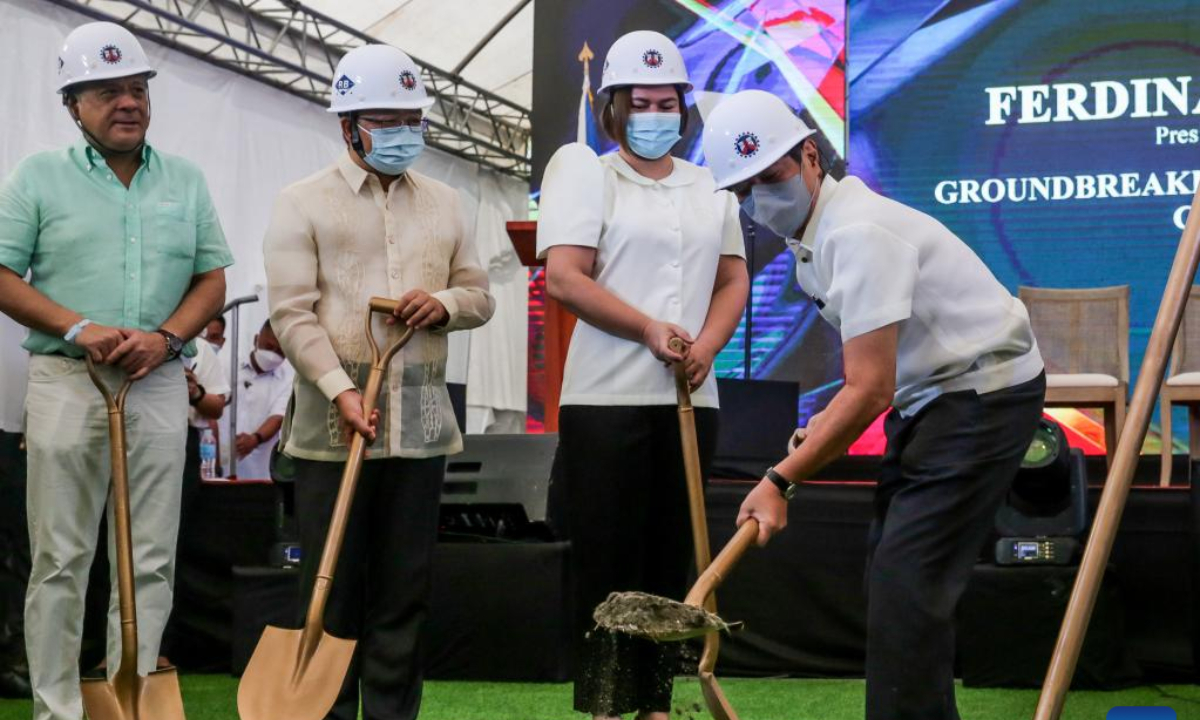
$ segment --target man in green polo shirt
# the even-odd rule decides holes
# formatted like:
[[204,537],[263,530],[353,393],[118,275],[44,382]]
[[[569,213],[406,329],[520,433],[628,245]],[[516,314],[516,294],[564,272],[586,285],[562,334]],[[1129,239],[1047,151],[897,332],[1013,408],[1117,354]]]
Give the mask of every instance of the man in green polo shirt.
[[[109,447],[104,403],[87,376],[83,355],[90,355],[111,385],[128,375],[137,381],[127,399],[128,462],[139,629],[139,674],[153,671],[171,604],[188,404],[187,386],[178,356],[224,303],[224,268],[233,262],[200,170],[190,163],[154,150],[144,142],[150,116],[148,81],[155,74],[133,34],[113,23],[88,23],[69,34],[58,56],[58,93],[84,137],[72,147],[28,156],[0,188],[0,311],[31,329],[25,346],[31,353],[26,414],[29,514],[32,566],[26,601],[26,631],[35,720],[78,720],[82,714],[77,668],[86,584],[109,487]],[[109,673],[119,665],[120,638],[114,579],[108,638]]]

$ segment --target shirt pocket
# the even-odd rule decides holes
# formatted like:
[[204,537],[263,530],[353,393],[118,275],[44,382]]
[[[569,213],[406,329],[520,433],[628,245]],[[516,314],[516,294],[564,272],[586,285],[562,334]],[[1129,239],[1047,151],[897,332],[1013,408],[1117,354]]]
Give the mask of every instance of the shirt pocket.
[[190,217],[184,204],[177,201],[160,201],[154,206],[152,224],[153,235],[148,238],[157,254],[179,259],[194,260],[196,255],[197,235],[196,223],[194,217]]

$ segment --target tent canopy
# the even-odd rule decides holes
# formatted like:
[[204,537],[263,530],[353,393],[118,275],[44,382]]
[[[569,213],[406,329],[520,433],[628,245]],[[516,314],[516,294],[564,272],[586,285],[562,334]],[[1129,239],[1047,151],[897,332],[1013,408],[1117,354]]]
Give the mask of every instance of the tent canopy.
[[[488,0],[448,3],[441,0],[301,0],[310,8],[403,50],[418,59],[446,71],[452,71],[509,13],[522,4],[524,0]],[[528,2],[495,36],[460,73],[464,79],[526,108],[530,107],[532,100],[532,58],[534,2]]]

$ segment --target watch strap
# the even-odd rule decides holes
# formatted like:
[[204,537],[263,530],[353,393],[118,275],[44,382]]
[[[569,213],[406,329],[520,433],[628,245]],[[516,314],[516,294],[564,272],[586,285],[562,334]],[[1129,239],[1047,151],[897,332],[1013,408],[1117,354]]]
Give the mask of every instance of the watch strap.
[[765,477],[772,482],[786,499],[790,500],[795,493],[796,489],[796,485],[776,471],[772,466],[766,470]]
[[182,339],[170,332],[162,328],[157,328],[156,332],[165,338],[167,345],[167,350],[166,361],[174,360],[180,356],[183,347],[183,343]]

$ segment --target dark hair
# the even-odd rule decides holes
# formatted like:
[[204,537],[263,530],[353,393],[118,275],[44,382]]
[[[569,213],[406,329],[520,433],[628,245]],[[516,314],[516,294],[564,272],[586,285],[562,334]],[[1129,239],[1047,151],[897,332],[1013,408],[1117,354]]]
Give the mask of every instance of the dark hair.
[[[616,142],[624,149],[629,150],[627,142],[626,129],[629,118],[632,113],[632,87],[624,86],[612,90],[600,116],[601,126],[606,135]],[[680,135],[686,133],[688,118],[688,109],[685,102],[684,92],[681,86],[676,85],[674,88],[677,94],[681,116]]]
[[214,321],[219,323],[223,332],[226,327],[226,321],[223,315],[216,315],[208,321],[213,323]]
[[804,167],[804,158],[803,149],[806,143],[811,142],[816,150],[818,157],[818,164],[821,180],[825,177],[828,171],[829,166],[825,154],[815,136],[809,136],[794,146],[785,154],[792,158],[800,167]]
[[260,333],[266,330],[271,330],[272,334],[274,334],[274,331],[269,318],[265,320],[260,329]]

